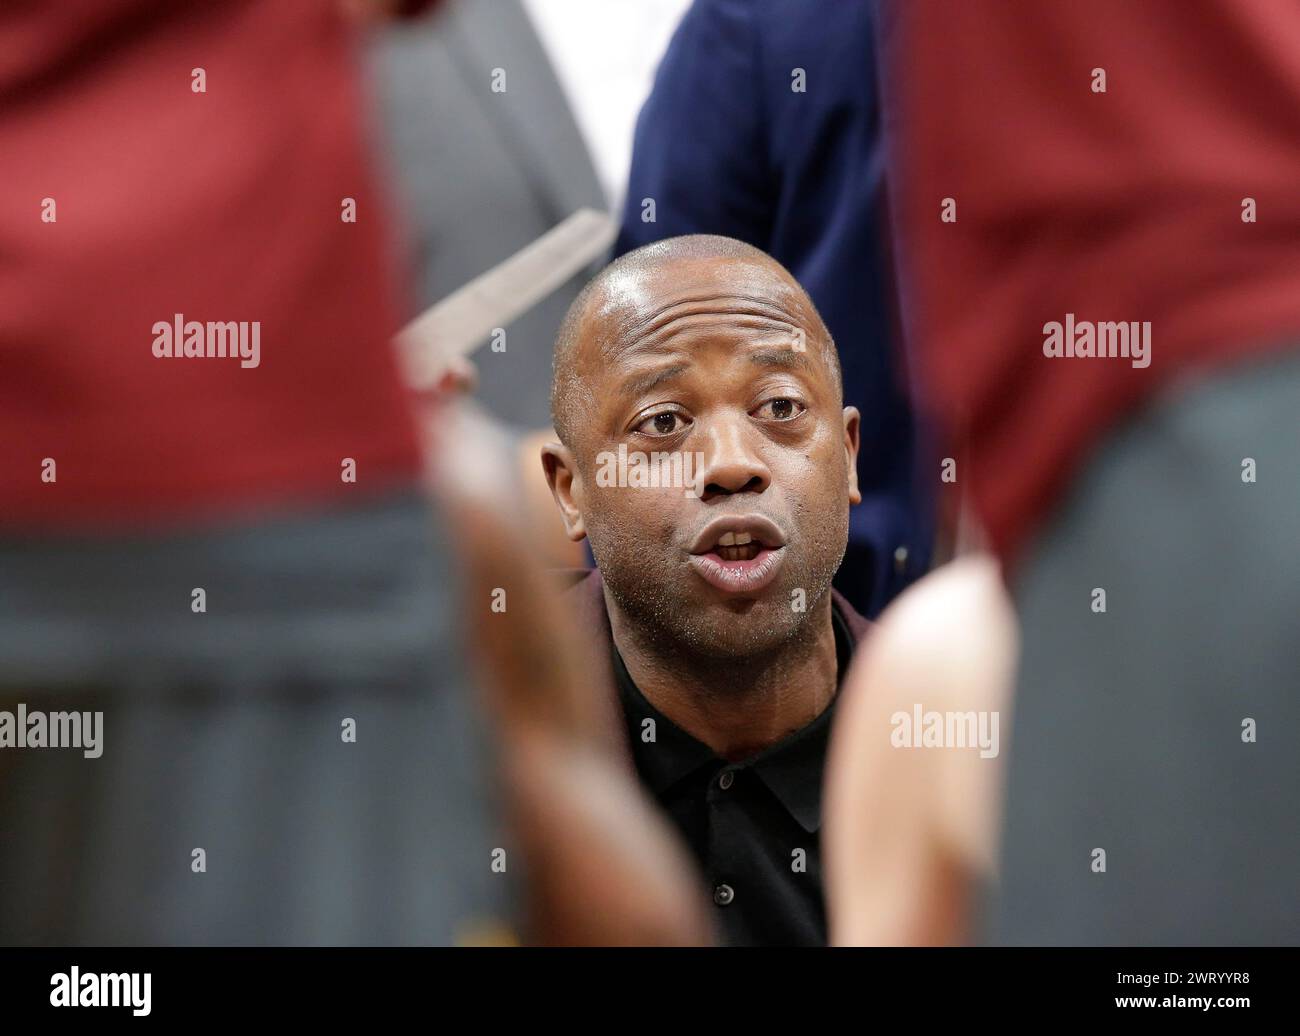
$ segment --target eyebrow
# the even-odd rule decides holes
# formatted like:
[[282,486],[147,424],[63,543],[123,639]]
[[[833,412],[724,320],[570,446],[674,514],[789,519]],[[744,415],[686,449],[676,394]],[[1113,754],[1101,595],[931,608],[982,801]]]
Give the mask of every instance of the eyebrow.
[[639,396],[649,392],[665,382],[678,378],[690,368],[688,364],[674,364],[665,367],[633,374],[624,380],[620,386],[620,394],[627,396]]
[[812,374],[815,368],[808,358],[806,351],[789,348],[760,348],[749,353],[749,358],[752,363],[761,366],[778,367],[784,369],[798,368]]
[[[622,382],[619,388],[622,395],[634,397],[646,394],[662,384],[678,378],[689,370],[689,364],[673,364],[665,367],[633,374]],[[750,362],[758,366],[786,369],[799,369],[812,374],[815,368],[804,352],[788,348],[769,348],[755,349],[747,355]]]

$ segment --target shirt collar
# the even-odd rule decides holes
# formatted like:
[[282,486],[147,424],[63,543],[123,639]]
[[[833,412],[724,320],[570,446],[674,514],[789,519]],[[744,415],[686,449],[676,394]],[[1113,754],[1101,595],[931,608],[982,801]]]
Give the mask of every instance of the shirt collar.
[[[678,784],[706,766],[712,772],[726,768],[752,770],[805,830],[812,833],[820,828],[823,768],[838,694],[816,718],[751,759],[729,764],[657,710],[637,688],[611,638],[612,663],[637,770],[656,798],[661,800]],[[856,641],[837,601],[832,599],[832,622],[837,651],[838,683],[842,683]],[[655,740],[652,749],[643,739],[643,722],[648,718],[654,721]]]

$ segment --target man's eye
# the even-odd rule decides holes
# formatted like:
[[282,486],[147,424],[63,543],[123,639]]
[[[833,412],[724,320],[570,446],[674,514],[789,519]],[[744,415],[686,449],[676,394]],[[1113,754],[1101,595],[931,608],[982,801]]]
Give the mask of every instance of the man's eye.
[[683,417],[676,412],[666,411],[651,416],[645,419],[636,426],[635,430],[644,434],[653,435],[669,435],[679,430],[686,423]]
[[790,398],[776,398],[763,403],[756,412],[758,416],[768,419],[779,421],[787,421],[799,416],[807,409],[803,404]]

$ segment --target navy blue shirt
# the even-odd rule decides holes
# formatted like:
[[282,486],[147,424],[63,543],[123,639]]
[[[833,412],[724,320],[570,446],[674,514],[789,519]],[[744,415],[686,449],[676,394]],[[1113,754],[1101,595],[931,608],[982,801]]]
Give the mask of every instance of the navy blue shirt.
[[[939,467],[927,466],[928,477],[917,478],[918,436],[906,389],[906,373],[892,333],[892,277],[887,261],[881,139],[872,32],[872,5],[865,0],[696,0],[674,35],[638,121],[628,195],[616,255],[662,238],[691,233],[717,233],[752,243],[783,263],[808,291],[838,345],[844,377],[845,402],[860,409],[862,420],[858,475],[864,502],[851,510],[849,548],[835,584],[860,612],[873,617],[891,597],[928,568],[934,529],[932,486]],[[654,200],[654,222],[645,221],[646,199]]]

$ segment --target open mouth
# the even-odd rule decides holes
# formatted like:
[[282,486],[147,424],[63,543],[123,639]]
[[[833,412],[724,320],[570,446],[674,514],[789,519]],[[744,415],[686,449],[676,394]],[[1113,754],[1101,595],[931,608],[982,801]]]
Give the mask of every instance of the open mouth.
[[755,559],[763,548],[763,544],[747,532],[735,533],[727,532],[721,537],[712,552],[725,561],[747,561]]
[[693,569],[711,586],[728,593],[754,593],[763,589],[773,581],[784,559],[786,549],[784,536],[772,522],[760,517],[740,518],[715,519],[697,538],[689,559]]

